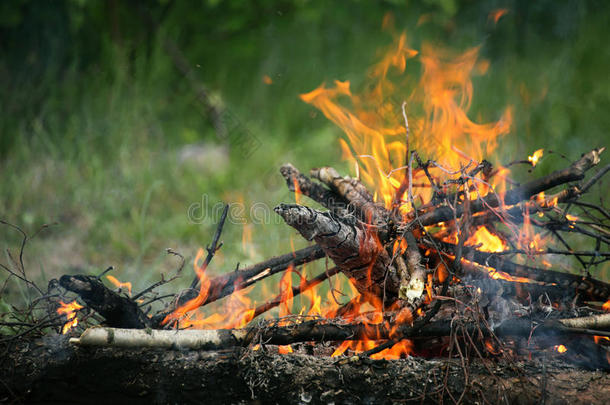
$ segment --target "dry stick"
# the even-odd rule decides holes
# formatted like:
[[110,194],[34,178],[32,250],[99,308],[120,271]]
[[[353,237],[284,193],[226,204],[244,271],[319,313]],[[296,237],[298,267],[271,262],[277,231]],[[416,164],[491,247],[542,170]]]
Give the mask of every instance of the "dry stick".
[[[267,344],[286,345],[306,341],[320,342],[369,339],[394,339],[398,333],[401,339],[408,338],[421,338],[449,336],[455,327],[450,320],[430,322],[422,327],[401,326],[396,333],[392,328],[382,324],[343,324],[317,319],[283,326],[265,324],[244,329],[194,330],[150,330],[97,327],[88,329],[78,338],[70,339],[71,343],[86,346],[145,347],[157,347],[179,349],[202,349],[214,350],[238,346],[246,346],[252,343],[261,341]],[[527,318],[514,318],[506,320],[487,331],[481,330],[477,322],[468,322],[462,327],[470,333],[479,332],[482,337],[489,337],[492,333],[498,336],[541,337],[540,344],[547,346],[555,344],[566,335],[585,335],[610,336],[610,331],[567,327],[564,322],[569,324],[572,320],[547,320],[536,324]],[[591,321],[585,325],[595,325]]]
[[[161,313],[157,314],[153,317],[153,325],[158,325],[170,313],[177,308],[199,295],[197,288],[200,283],[199,275],[196,275],[191,284],[189,290],[185,290],[178,294],[176,296],[172,310],[166,310]],[[199,269],[199,273],[204,274],[216,252],[222,245],[219,241],[229,209],[229,204],[226,204],[222,213],[210,246],[206,246],[207,255]],[[162,316],[163,314],[163,318],[159,319]]]
[[[354,211],[362,222],[379,228],[386,228],[389,217],[389,214],[383,206],[374,202],[373,197],[365,186],[358,180],[348,176],[342,177],[333,167],[324,167],[316,169],[312,169],[310,173],[312,176],[328,186],[332,190],[348,202],[348,207]],[[381,229],[376,230],[380,232]]]
[[286,163],[280,168],[280,172],[285,179],[289,191],[296,192],[296,186],[302,194],[317,202],[332,211],[346,208],[348,203],[344,198],[320,184],[312,182],[311,179],[304,175],[290,163]]
[[[583,179],[586,171],[599,163],[601,154],[606,148],[600,148],[583,155],[583,157],[565,169],[556,171],[546,176],[533,180],[506,192],[503,197],[503,205],[513,205],[543,191],[550,189],[558,185]],[[429,212],[419,216],[421,224],[425,226],[451,220],[455,216],[452,207],[442,206],[436,208]],[[497,195],[492,193],[483,198],[471,202],[470,212],[474,213],[486,210],[490,207],[497,207],[501,203]],[[455,209],[455,215],[460,218],[463,214],[465,204],[460,204]],[[416,221],[412,221],[411,226],[418,224]]]
[[553,299],[566,299],[566,290],[560,286],[549,284],[527,283],[521,283],[513,282],[501,279],[495,279],[489,278],[489,273],[481,268],[467,262],[463,262],[461,267],[464,269],[466,274],[472,277],[464,284],[475,288],[480,288],[482,293],[493,296],[516,297],[529,295],[532,299],[536,299],[540,296],[547,295]]
[[[178,278],[185,264],[185,260],[184,256],[168,247],[166,250],[168,254],[174,255],[180,258],[181,262],[175,273],[171,278],[166,280],[163,274],[160,281],[154,283],[140,292],[136,294],[131,299],[135,301],[142,296],[152,291],[158,287],[165,284],[169,283]],[[143,307],[148,304],[162,298],[158,297],[153,300],[148,301],[140,305]],[[174,294],[170,294],[167,296],[172,296]],[[168,298],[165,295],[163,298]]]
[[574,328],[589,329],[606,330],[610,329],[610,313],[606,313],[602,314],[584,317],[576,318],[563,319],[558,322],[562,323],[566,327]]
[[494,254],[499,256],[504,255],[520,254],[535,255],[549,255],[547,254],[563,255],[593,256],[610,257],[610,252],[586,251],[563,250],[559,250],[548,248],[544,250],[531,251],[520,249],[508,250],[500,252],[494,252]]
[[[391,260],[389,254],[379,243],[374,231],[370,231],[357,224],[350,224],[334,217],[331,213],[318,211],[305,206],[294,204],[281,204],[274,209],[284,220],[287,224],[298,230],[301,235],[307,240],[314,240],[343,272],[353,281],[356,288],[359,292],[371,292],[379,297],[383,297],[384,280]],[[387,288],[395,298],[398,294],[398,280],[396,276],[387,280]]]
[[[298,266],[322,258],[325,254],[321,247],[314,245],[284,255],[273,257],[267,260],[248,267],[241,270],[225,274],[211,279],[207,299],[201,303],[201,307],[249,286],[265,278],[285,270],[291,266]],[[162,320],[174,310],[172,309],[167,309],[157,314],[152,318],[153,324],[159,326]],[[184,291],[185,302],[198,296],[198,291],[193,289]]]
[[[12,270],[7,266],[0,263],[0,267],[4,268],[8,273],[16,277],[32,287],[38,291],[41,296],[44,295],[43,291],[32,281],[28,279],[25,272],[25,268],[23,258],[24,251],[27,243],[29,239],[31,239],[44,229],[50,225],[45,224],[38,229],[31,237],[24,231],[18,226],[8,222],[4,220],[0,220],[0,224],[2,224],[12,228],[18,231],[23,236],[19,252],[19,262],[13,261],[15,265],[18,269],[21,274],[19,274]],[[6,251],[9,257],[12,261],[12,256],[8,248]]]
[[[205,248],[208,253],[204,261],[201,266],[201,272],[205,272],[208,266],[217,250],[221,247],[222,243],[219,246],[218,244],[222,231],[227,215],[229,207],[230,205],[226,204],[223,211],[212,241],[211,245]],[[195,289],[199,285],[200,281],[199,277],[195,276],[190,286],[191,289]]]
[[610,171],[610,164],[608,164],[600,170],[583,185],[580,189],[580,193],[585,193],[592,186],[603,176],[609,171]]
[[551,195],[545,197],[544,202],[540,203],[536,201],[529,201],[509,208],[500,213],[502,217],[500,217],[494,212],[486,212],[473,217],[473,225],[478,226],[502,220],[503,221],[508,219],[512,222],[516,222],[523,221],[524,215],[524,211],[531,215],[543,211],[551,210],[552,206],[551,202],[555,201],[558,203],[562,203],[573,200],[581,195],[581,191],[578,187],[574,186],[561,191],[561,192]]
[[[597,301],[604,301],[610,298],[610,284],[592,278],[545,269],[537,268],[525,265],[518,264],[509,261],[500,256],[490,252],[482,252],[476,249],[469,247],[464,247],[464,257],[468,260],[484,266],[490,267],[496,270],[505,272],[513,276],[524,277],[537,281],[550,284],[554,283],[565,289],[573,289],[582,294],[590,300]],[[446,242],[435,240],[435,244],[440,247],[442,251],[451,255],[455,255],[456,246]]]
[[[305,282],[296,287],[292,287],[292,297],[295,297],[321,283],[327,279],[339,273],[340,269],[338,267],[334,267]],[[281,293],[274,298],[261,305],[257,306],[254,312],[253,319],[279,305],[285,300],[286,295],[285,293]]]

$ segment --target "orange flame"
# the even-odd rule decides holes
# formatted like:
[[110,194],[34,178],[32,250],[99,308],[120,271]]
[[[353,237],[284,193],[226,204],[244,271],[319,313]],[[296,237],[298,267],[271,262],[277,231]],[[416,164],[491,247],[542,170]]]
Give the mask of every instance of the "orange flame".
[[293,350],[291,346],[289,345],[281,345],[279,346],[278,347],[278,353],[280,354],[284,354],[293,353]]
[[299,184],[295,176],[294,180],[293,185],[294,183],[294,192],[295,200],[296,204],[301,204],[301,198],[302,192],[301,192]]
[[207,299],[211,282],[205,273],[206,268],[198,265],[199,261],[204,257],[204,250],[200,248],[193,263],[194,271],[199,279],[200,287],[198,296],[188,301],[166,317],[161,324],[166,324],[173,321],[177,321],[189,312],[197,308]]
[[[370,357],[377,360],[380,359],[394,360],[406,357],[408,355],[413,352],[413,343],[409,340],[401,340],[391,347],[380,352],[372,355]],[[370,340],[348,341],[343,342],[333,353],[330,357],[337,357],[345,353],[349,349],[357,353],[361,353],[373,349],[382,343],[382,341]]]
[[[328,87],[324,84],[311,92],[301,95],[302,100],[316,107],[330,120],[343,130],[349,143],[339,140],[344,156],[359,163],[362,180],[372,186],[388,208],[392,205],[393,198],[405,175],[407,147],[405,140],[406,123],[401,111],[402,100],[408,100],[409,104],[422,105],[423,113],[410,112],[411,131],[418,134],[409,141],[423,155],[435,158],[436,162],[446,167],[457,167],[472,160],[480,161],[497,147],[497,139],[508,132],[512,121],[510,108],[506,109],[502,118],[494,123],[478,124],[468,119],[467,112],[471,104],[473,87],[471,77],[481,66],[478,60],[478,47],[456,56],[447,51],[437,50],[425,44],[418,58],[423,70],[418,86],[406,97],[388,78],[390,74],[403,74],[408,60],[419,54],[408,47],[405,33],[398,37],[388,53],[372,69],[370,75],[372,82],[362,94],[352,94],[349,82],[335,81],[334,86]],[[415,187],[414,196],[426,199],[431,195],[428,187]],[[401,213],[411,208],[403,198]],[[418,172],[414,174],[414,180],[423,179],[423,174]]]
[[76,300],[67,304],[62,301],[59,302],[61,306],[57,309],[57,313],[60,314],[66,315],[67,321],[62,328],[62,334],[66,334],[70,329],[75,328],[78,324],[78,319],[75,312],[83,308],[82,304],[81,306]]
[[127,289],[130,296],[131,296],[132,292],[132,283],[130,282],[121,282],[115,277],[111,275],[107,275],[106,278],[116,287],[122,289],[120,288],[125,288]]
[[496,9],[490,12],[487,18],[495,23],[493,24],[497,24],[500,18],[505,15],[509,12],[509,10],[505,8],[499,8],[501,9]]

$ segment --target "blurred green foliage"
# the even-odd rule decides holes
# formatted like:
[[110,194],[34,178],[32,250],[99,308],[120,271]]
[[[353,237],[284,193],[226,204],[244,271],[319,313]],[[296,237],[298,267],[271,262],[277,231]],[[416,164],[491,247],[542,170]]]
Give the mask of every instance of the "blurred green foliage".
[[[118,278],[133,280],[139,289],[175,264],[163,251],[170,246],[190,257],[208,242],[215,226],[211,218],[200,224],[187,220],[187,209],[206,195],[211,205],[219,201],[274,204],[293,200],[276,173],[279,165],[289,160],[303,169],[329,163],[340,167],[339,132],[316,111],[299,100],[298,95],[333,79],[351,80],[355,88],[362,84],[379,48],[391,43],[392,37],[380,29],[384,14],[393,13],[398,30],[406,30],[413,48],[426,41],[461,50],[480,45],[482,56],[492,61],[487,75],[475,78],[475,94],[470,116],[488,121],[498,118],[505,105],[513,105],[516,125],[502,147],[508,161],[541,148],[557,150],[572,158],[595,145],[609,145],[610,104],[608,4],[604,1],[507,0],[503,1],[444,0],[408,1],[216,1],[101,1],[67,0],[47,2],[17,0],[0,2],[0,129],[0,216],[32,232],[44,223],[58,222],[30,244],[27,259],[33,272],[43,269],[46,278],[73,271],[71,265],[93,271],[116,264]],[[211,272],[232,270],[236,262],[250,262],[288,251],[294,232],[277,221],[254,227],[250,248],[242,249],[242,224],[228,224],[223,235],[225,244]],[[168,40],[176,45],[186,58],[196,81],[206,86],[211,105],[228,112],[239,121],[240,130],[260,145],[247,155],[217,136],[211,117],[199,101],[196,86],[179,71],[163,44]],[[4,228],[0,234],[0,246],[17,247],[19,237]],[[552,156],[537,169],[543,173],[563,162]],[[509,10],[495,25],[490,19],[490,12],[501,7]],[[194,149],[204,161],[181,158]],[[193,145],[204,145],[201,154]],[[296,247],[304,243],[295,236]]]

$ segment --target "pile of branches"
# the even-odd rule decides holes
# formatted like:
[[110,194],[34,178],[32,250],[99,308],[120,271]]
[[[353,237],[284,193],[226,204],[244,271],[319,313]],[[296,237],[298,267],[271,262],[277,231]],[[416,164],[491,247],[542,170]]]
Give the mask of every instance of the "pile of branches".
[[[279,169],[289,189],[308,197],[326,209],[320,210],[297,204],[280,204],[274,211],[313,245],[207,280],[204,289],[196,276],[189,288],[169,297],[157,294],[157,288],[179,277],[185,258],[169,250],[182,261],[174,276],[163,279],[131,297],[105,287],[99,276],[67,275],[51,282],[47,292],[40,291],[33,305],[44,302],[48,308],[44,317],[32,319],[33,306],[5,324],[19,336],[59,325],[56,309],[63,289],[77,294],[83,305],[84,319],[110,327],[90,329],[74,343],[100,345],[208,348],[251,345],[256,343],[286,345],[291,343],[372,339],[380,343],[362,355],[373,355],[405,339],[438,343],[438,350],[429,353],[451,355],[468,341],[478,354],[487,345],[487,352],[516,353],[520,348],[506,349],[505,343],[519,336],[543,348],[559,344],[572,345],[576,356],[588,352],[586,364],[608,368],[606,347],[598,344],[599,338],[610,337],[610,315],[604,314],[600,305],[610,299],[610,285],[592,277],[589,271],[610,259],[610,215],[604,206],[582,201],[581,197],[610,170],[609,164],[586,179],[586,173],[600,162],[601,149],[594,149],[560,171],[515,186],[501,195],[491,191],[475,198],[482,183],[486,186],[497,172],[486,160],[451,171],[432,161],[423,162],[414,150],[410,153],[404,178],[389,209],[380,204],[358,179],[341,175],[331,167],[313,169],[308,177],[288,163]],[[335,266],[291,289],[294,297],[341,272],[347,276],[360,294],[327,317],[294,317],[288,320],[262,322],[244,329],[176,332],[181,315],[221,299],[273,275],[325,257],[332,259]],[[564,248],[519,249],[517,239],[501,227],[519,226],[526,220],[553,238]],[[528,259],[542,255],[573,256],[583,267],[580,275],[528,265]],[[480,225],[512,247],[500,252],[490,252],[465,243]],[[220,238],[228,210],[226,206],[199,272],[204,273],[221,245]],[[354,315],[354,310],[367,301],[382,310],[384,322],[372,324]],[[415,201],[413,177],[423,171],[433,193],[429,203]],[[254,318],[281,304],[286,292],[282,292],[254,309]],[[564,235],[577,235],[592,242],[590,251],[573,250]],[[28,283],[22,262],[14,261],[19,271],[3,266],[8,272]],[[150,314],[155,302],[170,298],[170,302],[154,314]],[[432,170],[446,173],[444,182],[432,175]],[[405,214],[399,208],[408,202],[414,208]],[[577,208],[578,218],[567,214]],[[457,235],[452,242],[446,236]]]

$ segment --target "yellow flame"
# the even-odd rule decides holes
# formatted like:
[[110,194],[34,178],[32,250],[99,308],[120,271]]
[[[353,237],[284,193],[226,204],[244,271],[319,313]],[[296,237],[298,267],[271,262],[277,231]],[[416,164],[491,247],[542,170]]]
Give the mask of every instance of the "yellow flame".
[[465,245],[470,246],[480,245],[479,250],[487,252],[501,252],[506,250],[506,245],[498,236],[491,233],[489,231],[486,227],[480,227],[465,243]]
[[530,156],[528,156],[528,160],[531,164],[532,166],[536,166],[540,159],[543,155],[543,149],[538,149]]
[[67,304],[62,301],[59,302],[61,306],[57,309],[57,313],[60,314],[66,315],[67,321],[62,328],[62,334],[66,334],[70,329],[75,328],[78,324],[78,319],[75,312],[83,308],[82,304],[81,306],[76,300]]

